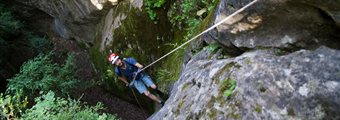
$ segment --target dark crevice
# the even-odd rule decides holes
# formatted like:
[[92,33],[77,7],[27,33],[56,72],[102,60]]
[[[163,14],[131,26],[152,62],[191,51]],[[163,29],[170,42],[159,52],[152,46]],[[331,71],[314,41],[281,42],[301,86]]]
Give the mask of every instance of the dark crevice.
[[275,55],[280,56],[287,55],[296,51],[301,50],[301,48],[287,49],[289,48],[274,48],[274,51]]
[[0,93],[4,93],[5,92],[7,87],[7,83],[8,83],[5,78],[8,78],[3,74],[5,73],[0,72]]
[[338,41],[340,38],[340,34],[338,34],[339,29],[340,31],[339,25],[338,27],[335,19],[329,11],[333,8],[328,8],[324,5],[321,3],[316,2],[318,1],[312,2],[291,1],[287,2],[292,6],[297,6],[301,8],[309,8],[307,9],[313,10],[318,13],[320,20],[323,20],[320,22],[315,22],[314,28],[308,28],[311,32],[312,30],[310,37],[306,36],[305,40],[298,40],[303,42],[294,43],[297,44],[294,46],[298,46],[304,49],[313,50],[318,48],[321,46],[326,46],[335,49],[340,49],[340,42]]
[[236,57],[239,56],[245,52],[249,50],[249,48],[243,47],[236,47],[232,42],[228,47],[224,46],[221,44],[222,48],[224,48],[222,53],[226,54],[232,57]]

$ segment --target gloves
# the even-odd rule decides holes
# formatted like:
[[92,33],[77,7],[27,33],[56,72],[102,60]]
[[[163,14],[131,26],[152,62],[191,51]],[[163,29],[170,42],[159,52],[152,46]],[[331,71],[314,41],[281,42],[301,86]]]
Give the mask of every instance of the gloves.
[[136,77],[138,73],[139,72],[134,72],[132,73],[133,77]]
[[141,68],[138,68],[137,72],[139,73],[143,70]]
[[140,68],[135,72],[133,72],[133,76],[136,77],[142,70]]

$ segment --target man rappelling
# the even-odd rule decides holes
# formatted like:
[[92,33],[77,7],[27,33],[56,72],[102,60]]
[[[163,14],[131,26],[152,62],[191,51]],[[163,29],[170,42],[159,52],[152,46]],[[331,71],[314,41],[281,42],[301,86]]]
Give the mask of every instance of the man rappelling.
[[111,63],[112,64],[116,66],[115,69],[115,73],[118,77],[118,79],[125,83],[126,86],[131,88],[133,87],[137,89],[140,94],[143,94],[153,100],[160,104],[162,106],[164,105],[164,101],[161,100],[161,98],[157,97],[148,90],[147,87],[150,87],[157,92],[158,95],[162,96],[164,95],[161,91],[157,89],[157,87],[153,82],[148,74],[141,70],[144,66],[139,63],[135,60],[135,59],[131,57],[124,59],[123,59],[117,54],[113,53],[112,52],[108,58],[108,59]]

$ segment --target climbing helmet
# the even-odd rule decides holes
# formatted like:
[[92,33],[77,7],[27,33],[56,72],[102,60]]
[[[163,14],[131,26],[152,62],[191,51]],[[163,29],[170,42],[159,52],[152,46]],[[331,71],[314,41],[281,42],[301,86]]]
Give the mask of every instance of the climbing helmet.
[[109,55],[108,59],[111,63],[112,64],[116,63],[115,62],[119,57],[119,55],[114,53],[113,53]]

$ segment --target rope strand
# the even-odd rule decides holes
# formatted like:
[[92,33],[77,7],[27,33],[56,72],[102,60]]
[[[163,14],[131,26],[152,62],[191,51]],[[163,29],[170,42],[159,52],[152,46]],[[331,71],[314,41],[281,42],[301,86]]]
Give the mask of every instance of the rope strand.
[[130,88],[138,104],[144,115],[145,116],[147,117],[147,115],[141,105],[138,99],[137,98],[137,97],[133,89],[131,88]]
[[[245,6],[235,12],[227,17],[216,24],[207,29],[199,34],[195,36],[178,47],[169,52],[153,62],[148,65],[140,70],[139,70],[137,74],[138,74],[142,71],[156,63],[167,56],[174,52],[180,48],[184,46],[197,38],[203,34],[206,33],[211,30],[215,28],[219,25],[228,20],[234,16],[245,10],[245,9],[249,7],[255,3],[259,1],[257,0],[255,0],[249,3]],[[131,89],[140,108],[142,109],[142,107],[139,102],[133,90],[134,89]],[[133,83],[135,80],[137,75],[135,76],[134,77],[132,81]],[[111,49],[110,52],[112,53]]]
[[140,72],[151,66],[156,63],[162,59],[166,57],[172,53],[176,51],[180,48],[184,46],[197,38],[203,34],[206,33],[211,30],[215,28],[219,25],[223,23],[231,18],[236,15],[243,11],[247,8],[251,6],[257,2],[259,1],[257,0],[255,0],[249,3],[245,6],[235,12],[227,17],[216,24],[207,29],[199,34],[195,36],[178,47],[169,52],[153,62],[148,65],[140,70],[139,72]]

